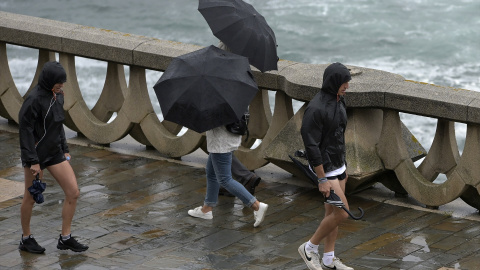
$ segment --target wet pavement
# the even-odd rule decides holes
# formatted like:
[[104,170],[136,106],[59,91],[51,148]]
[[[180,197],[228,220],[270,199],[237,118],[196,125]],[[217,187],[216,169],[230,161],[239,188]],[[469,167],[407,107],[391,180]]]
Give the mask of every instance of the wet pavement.
[[[21,234],[20,217],[21,191],[18,195],[18,183],[23,183],[23,171],[19,157],[18,134],[0,131],[0,201],[0,269],[307,269],[297,251],[298,246],[308,240],[318,225],[324,213],[322,200],[317,190],[307,185],[296,185],[294,180],[283,182],[274,181],[271,176],[258,174],[264,178],[254,193],[258,199],[270,205],[265,221],[257,228],[252,227],[254,220],[252,210],[244,207],[238,199],[220,196],[219,206],[214,208],[214,220],[203,220],[189,217],[186,211],[202,204],[205,192],[205,174],[202,167],[190,165],[186,162],[144,157],[113,152],[104,149],[70,144],[73,165],[81,192],[72,228],[73,235],[91,248],[83,253],[57,250],[56,245],[61,226],[62,191],[49,174],[44,174],[47,185],[44,203],[33,208],[32,230],[38,242],[47,249],[44,255],[36,255],[17,250]],[[480,269],[480,222],[474,218],[459,218],[443,211],[431,211],[380,202],[372,199],[368,190],[348,197],[352,212],[361,206],[365,211],[364,219],[357,221],[350,219],[340,226],[336,254],[346,264],[357,269]]]

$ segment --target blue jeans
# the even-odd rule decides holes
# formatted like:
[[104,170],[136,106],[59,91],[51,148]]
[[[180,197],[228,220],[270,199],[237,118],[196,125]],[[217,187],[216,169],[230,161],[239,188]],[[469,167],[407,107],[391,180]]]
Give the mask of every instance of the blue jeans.
[[233,179],[231,171],[232,158],[233,152],[227,153],[211,153],[209,154],[206,166],[207,186],[207,193],[205,198],[204,205],[214,207],[217,205],[220,186],[223,186],[228,191],[242,201],[244,205],[251,207],[255,203],[257,199],[247,191],[243,185]]

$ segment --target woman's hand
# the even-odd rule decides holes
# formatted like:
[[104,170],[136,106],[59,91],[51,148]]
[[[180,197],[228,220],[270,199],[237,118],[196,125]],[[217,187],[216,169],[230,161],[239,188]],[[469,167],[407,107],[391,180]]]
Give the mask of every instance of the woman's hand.
[[71,158],[71,155],[68,153],[64,153],[64,155],[66,159],[66,160],[70,162]]
[[30,170],[35,177],[38,173],[42,172],[41,171],[40,166],[39,164],[35,164],[30,166]]

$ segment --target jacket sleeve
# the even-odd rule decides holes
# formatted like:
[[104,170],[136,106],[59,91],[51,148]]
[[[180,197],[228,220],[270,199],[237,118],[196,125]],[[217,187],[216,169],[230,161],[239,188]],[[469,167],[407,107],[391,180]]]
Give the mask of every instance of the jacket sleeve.
[[66,140],[65,132],[63,126],[62,127],[62,131],[60,135],[61,137],[61,146],[63,153],[69,153],[69,150]]
[[21,152],[21,158],[23,162],[31,164],[38,164],[39,161],[35,147],[34,128],[36,120],[40,112],[36,110],[34,105],[30,100],[26,100],[23,105],[20,111],[19,116],[19,136]]
[[314,108],[307,108],[302,121],[301,133],[308,159],[310,164],[314,167],[318,166],[323,164],[322,153],[321,155],[320,147],[322,140],[322,133],[323,125],[321,117],[319,111]]

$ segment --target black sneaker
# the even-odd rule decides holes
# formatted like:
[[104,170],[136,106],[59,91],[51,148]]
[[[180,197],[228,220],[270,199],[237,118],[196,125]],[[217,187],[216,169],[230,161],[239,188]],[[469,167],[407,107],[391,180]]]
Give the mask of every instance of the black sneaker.
[[27,252],[39,254],[44,253],[45,249],[36,242],[36,241],[31,234],[28,239],[24,240],[23,239],[23,234],[22,236],[22,240],[21,240],[19,245],[19,249]]
[[62,240],[61,234],[60,237],[58,241],[57,248],[61,250],[65,250],[69,249],[75,252],[81,252],[86,251],[89,247],[86,245],[81,244],[75,240],[75,238],[71,236],[68,240]]

